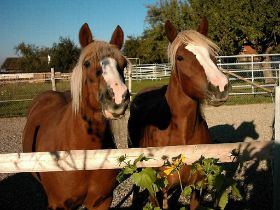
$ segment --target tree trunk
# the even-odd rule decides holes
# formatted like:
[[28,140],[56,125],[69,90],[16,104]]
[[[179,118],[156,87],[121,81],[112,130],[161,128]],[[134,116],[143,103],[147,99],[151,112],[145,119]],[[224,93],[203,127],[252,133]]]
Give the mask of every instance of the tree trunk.
[[[275,80],[271,77],[273,77],[273,73],[271,69],[271,64],[269,63],[264,63],[262,64],[263,68],[263,74],[265,78],[265,83],[268,84],[274,84],[275,82]],[[273,49],[273,47],[268,47],[265,52],[265,54],[270,54]],[[268,56],[265,56],[264,61],[265,62],[269,62],[270,60],[270,56],[266,55]]]

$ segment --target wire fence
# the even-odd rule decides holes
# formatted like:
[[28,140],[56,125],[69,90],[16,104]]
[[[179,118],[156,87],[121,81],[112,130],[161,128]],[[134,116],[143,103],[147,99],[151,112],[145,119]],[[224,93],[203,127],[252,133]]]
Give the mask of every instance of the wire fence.
[[[227,104],[269,103],[274,102],[274,90],[279,82],[280,54],[251,55],[217,56],[217,66],[228,75],[232,88]],[[55,89],[58,91],[65,91],[70,89],[69,81],[70,77],[70,73],[62,73],[56,72],[54,76],[50,73],[35,73],[13,74],[0,74],[0,117],[7,116],[24,116],[33,98],[40,93],[49,90],[53,90],[52,78],[55,78]],[[155,87],[167,84],[171,73],[170,64],[138,64],[133,66],[131,74],[125,72],[126,80],[130,80],[131,85],[131,91],[132,95],[136,94],[139,90],[149,87]]]

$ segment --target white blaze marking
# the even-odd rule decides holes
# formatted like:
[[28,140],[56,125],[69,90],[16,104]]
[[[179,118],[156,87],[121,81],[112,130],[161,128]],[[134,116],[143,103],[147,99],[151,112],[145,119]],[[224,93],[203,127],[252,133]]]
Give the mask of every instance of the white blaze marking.
[[114,95],[114,99],[116,104],[120,104],[122,102],[122,98],[123,94],[127,91],[127,88],[123,82],[121,78],[117,69],[117,63],[115,59],[111,58],[104,58],[100,63],[100,64],[102,67],[102,75],[107,84],[113,91]]
[[225,85],[229,84],[228,83],[228,80],[226,76],[219,70],[210,57],[209,53],[207,49],[201,46],[194,45],[192,44],[188,44],[185,48],[194,54],[199,62],[202,66],[203,67],[208,80],[212,85],[220,87],[219,88],[220,92],[223,92],[224,90]]

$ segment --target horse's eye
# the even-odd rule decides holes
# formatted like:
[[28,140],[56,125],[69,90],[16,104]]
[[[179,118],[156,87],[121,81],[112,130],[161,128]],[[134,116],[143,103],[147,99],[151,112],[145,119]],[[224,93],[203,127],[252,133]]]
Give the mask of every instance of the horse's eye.
[[99,77],[102,73],[102,69],[101,71],[100,69],[96,71],[96,76]]
[[83,65],[87,68],[91,67],[90,66],[90,62],[89,61],[85,61]]
[[175,58],[179,61],[181,61],[185,59],[181,56],[179,55]]

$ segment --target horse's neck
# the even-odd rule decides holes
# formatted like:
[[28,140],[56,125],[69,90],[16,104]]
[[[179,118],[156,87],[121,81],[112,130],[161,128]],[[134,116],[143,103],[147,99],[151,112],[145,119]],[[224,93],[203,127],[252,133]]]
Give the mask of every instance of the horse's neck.
[[199,101],[193,99],[185,94],[182,89],[176,75],[172,75],[170,80],[166,94],[166,98],[171,110],[172,115],[171,124],[172,129],[176,129],[178,133],[180,133],[183,139],[190,138],[198,131],[197,127],[201,126],[202,121],[204,123],[203,117],[201,114]]
[[72,113],[73,124],[72,125],[74,131],[78,141],[79,141],[79,145],[86,145],[95,148],[101,148],[102,146],[102,140],[106,129],[107,123],[107,122],[103,115],[99,110],[99,112],[90,110],[89,108],[81,107],[80,111],[76,114]]

